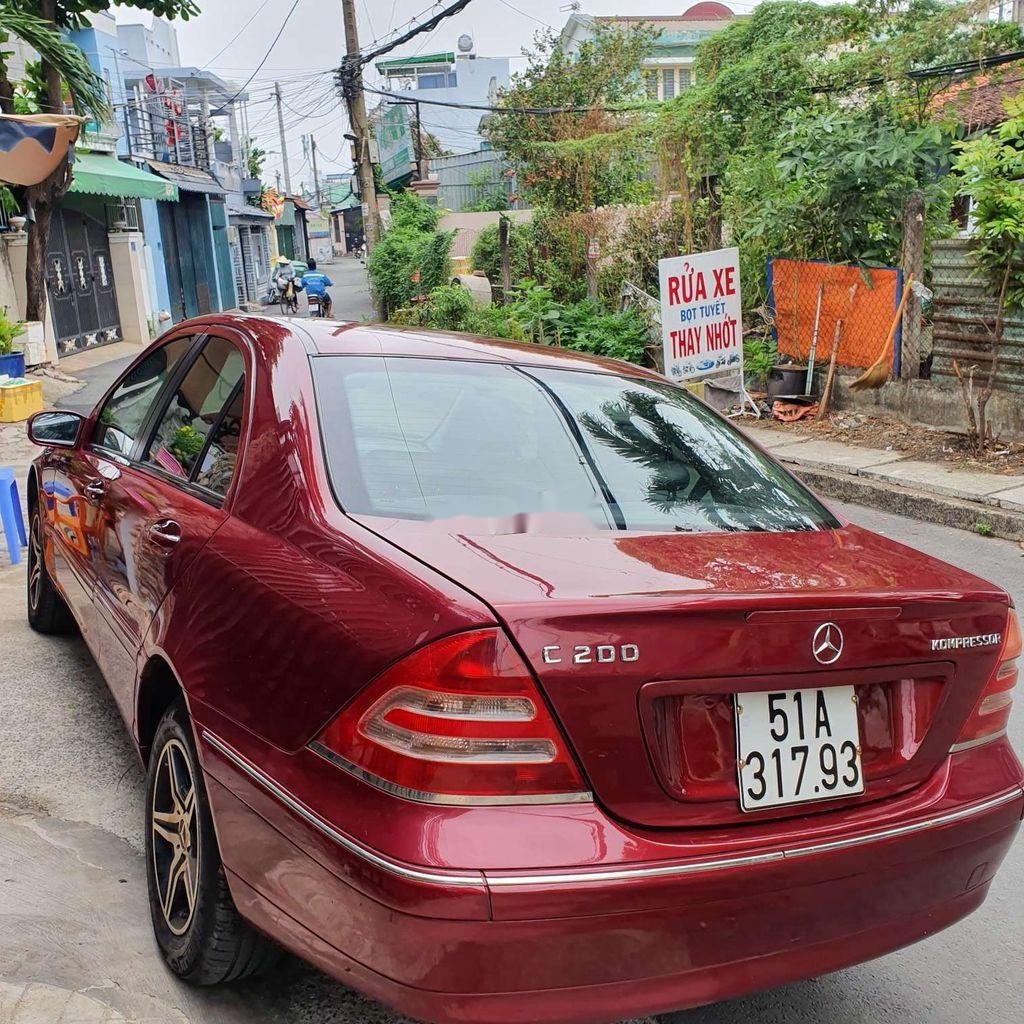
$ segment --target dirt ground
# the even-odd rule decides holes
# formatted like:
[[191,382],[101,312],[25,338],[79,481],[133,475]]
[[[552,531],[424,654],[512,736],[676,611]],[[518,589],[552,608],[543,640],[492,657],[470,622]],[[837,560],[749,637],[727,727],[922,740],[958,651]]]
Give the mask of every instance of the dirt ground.
[[881,416],[851,411],[835,411],[822,422],[806,419],[792,423],[784,423],[765,417],[758,425],[796,434],[878,449],[903,451],[912,458],[946,464],[957,469],[984,471],[1008,475],[1024,474],[1024,443],[996,441],[982,457],[971,452],[967,436],[907,424]]

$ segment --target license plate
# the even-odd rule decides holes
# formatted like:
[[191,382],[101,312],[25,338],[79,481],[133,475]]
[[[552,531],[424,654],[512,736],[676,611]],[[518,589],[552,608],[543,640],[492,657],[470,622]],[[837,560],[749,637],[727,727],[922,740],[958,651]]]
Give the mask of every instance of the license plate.
[[821,688],[735,694],[739,789],[742,810],[752,811],[768,807],[848,796],[864,791],[855,689],[852,685]]

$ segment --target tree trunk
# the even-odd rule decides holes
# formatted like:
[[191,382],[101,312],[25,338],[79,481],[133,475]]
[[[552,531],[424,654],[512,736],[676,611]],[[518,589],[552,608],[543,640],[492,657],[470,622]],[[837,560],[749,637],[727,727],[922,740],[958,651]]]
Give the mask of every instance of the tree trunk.
[[[41,62],[41,68],[46,85],[46,93],[42,107],[44,113],[63,113],[61,78],[58,71],[48,62],[44,58]],[[39,16],[57,32],[57,0],[38,0]]]
[[[45,319],[46,303],[45,270],[45,256],[54,208],[70,186],[72,178],[69,162],[65,159],[51,175],[42,182],[26,189],[27,206],[32,218],[28,227],[26,262],[26,321],[41,321]],[[42,68],[46,84],[46,94],[42,105],[45,112],[63,113],[62,84],[59,72],[47,62],[43,61]],[[57,0],[39,0],[38,8],[40,16],[56,30]]]
[[[905,275],[913,274],[915,281],[922,281],[924,274],[924,238],[925,200],[922,192],[915,190],[908,194],[905,200],[903,214],[903,239],[901,259],[902,268]],[[918,379],[920,371],[921,301],[916,292],[912,289],[904,312],[902,338],[901,379],[906,380]]]
[[977,399],[977,416],[980,439],[979,450],[983,450],[991,438],[991,427],[987,420],[986,409],[993,392],[996,375],[1000,361],[1004,328],[1006,295],[1013,266],[1014,250],[1011,248],[1006,257],[1006,264],[997,301],[997,306],[992,345],[992,352],[988,376],[985,387]]
[[14,114],[13,100],[14,92],[13,86],[8,77],[1,58],[0,61],[0,113],[7,114]]
[[39,184],[27,187],[25,192],[28,208],[33,211],[34,220],[27,225],[28,234],[26,260],[26,320],[43,321],[46,305],[45,274],[44,262],[54,208],[70,186],[72,178],[70,163],[65,159],[49,177]]
[[510,235],[510,218],[502,213],[499,217],[499,240],[501,283],[504,304],[509,303],[511,288]]

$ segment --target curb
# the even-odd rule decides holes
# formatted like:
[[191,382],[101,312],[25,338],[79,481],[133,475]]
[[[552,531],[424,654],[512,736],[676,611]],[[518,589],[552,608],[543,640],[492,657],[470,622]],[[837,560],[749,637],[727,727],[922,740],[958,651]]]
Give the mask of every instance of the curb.
[[[811,468],[792,461],[780,460],[815,491],[822,496],[869,506],[876,509],[920,520],[1014,541],[1024,541],[1024,514],[996,506],[963,500],[933,492],[903,487],[858,475]],[[988,529],[979,532],[979,523]]]

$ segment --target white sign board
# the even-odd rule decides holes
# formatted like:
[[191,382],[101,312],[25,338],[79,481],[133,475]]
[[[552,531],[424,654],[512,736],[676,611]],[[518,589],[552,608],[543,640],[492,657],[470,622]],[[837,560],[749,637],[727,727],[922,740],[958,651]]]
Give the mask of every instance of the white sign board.
[[665,374],[673,379],[684,380],[722,373],[742,374],[743,358],[739,255],[737,247],[659,260],[661,313]]

